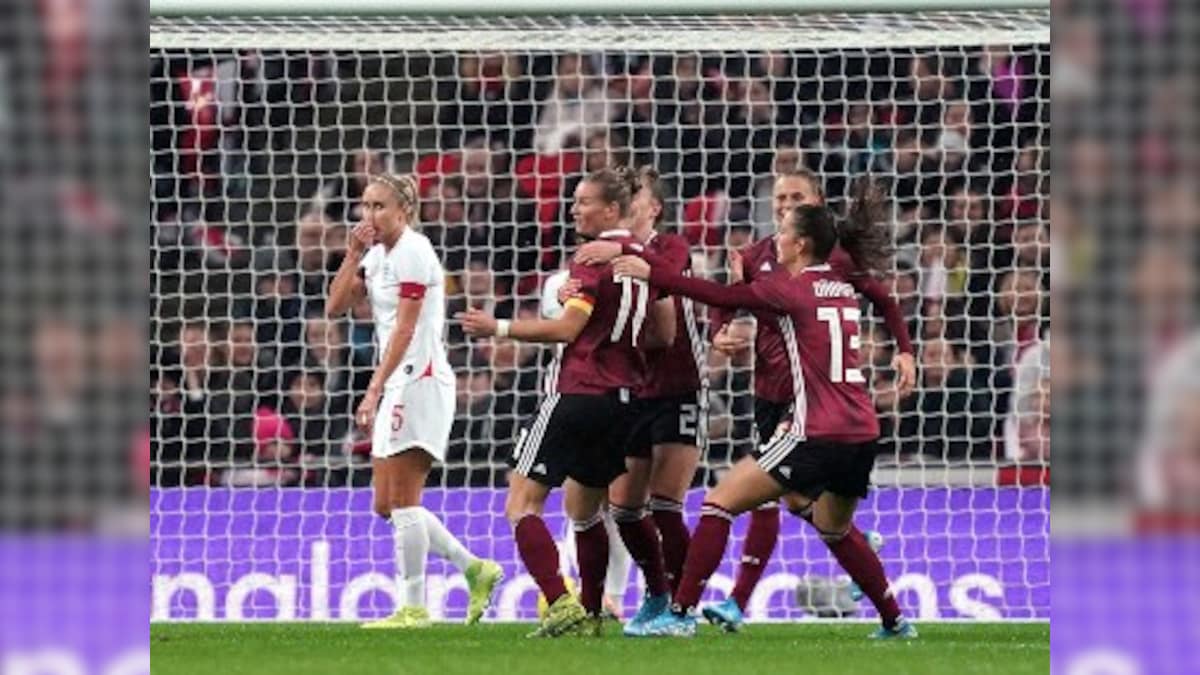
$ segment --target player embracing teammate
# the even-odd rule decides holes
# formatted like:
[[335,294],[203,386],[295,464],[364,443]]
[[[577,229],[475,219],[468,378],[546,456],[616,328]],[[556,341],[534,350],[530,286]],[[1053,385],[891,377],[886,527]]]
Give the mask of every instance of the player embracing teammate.
[[[707,352],[700,335],[695,304],[687,297],[672,298],[676,323],[673,342],[663,348],[645,350],[646,368],[643,381],[635,392],[634,416],[625,442],[626,470],[609,488],[609,507],[625,548],[643,572],[647,595],[635,616],[624,626],[628,636],[642,636],[644,623],[665,609],[680,577],[690,536],[683,517],[683,500],[694,477],[707,431],[707,383],[703,376]],[[638,189],[633,198],[629,226],[634,239],[643,245],[637,253],[656,265],[683,274],[691,274],[690,246],[683,236],[657,231],[665,209],[665,192],[656,170],[643,166],[637,171]],[[617,242],[595,241],[582,245],[574,260],[585,265],[605,264],[625,252],[633,253],[633,243],[626,242],[624,252]]]
[[[755,354],[754,383],[754,416],[758,447],[766,444],[790,425],[794,396],[792,375],[784,336],[774,315],[768,311],[752,311],[757,320],[757,330],[753,346]],[[704,617],[728,631],[739,630],[749,600],[776,546],[780,528],[779,501],[770,501],[752,511],[734,586],[727,600],[704,608]],[[889,331],[897,342],[897,354],[893,361],[900,395],[907,396],[915,383],[915,361],[910,337],[900,308],[885,286],[841,246],[835,246],[829,257],[829,264],[881,313]],[[807,169],[799,168],[777,175],[772,194],[774,219],[777,227],[792,209],[802,205],[824,206],[825,196],[819,178]],[[732,255],[732,282],[751,283],[778,272],[781,266],[777,258],[777,235],[758,241]],[[732,355],[748,346],[729,335],[726,327],[733,314],[731,310],[718,308],[714,325],[720,327],[713,337],[713,348]],[[852,207],[861,215],[882,209],[882,199],[872,182],[861,181],[856,184]],[[812,523],[812,500],[806,495],[791,492],[782,500],[792,514]],[[852,596],[861,593],[861,585],[853,576]],[[855,529],[853,537],[864,536]]]
[[[589,266],[572,262],[569,275],[579,283],[558,319],[501,321],[473,308],[460,316],[467,334],[564,345],[556,380],[549,388],[534,422],[522,432],[514,452],[505,514],[513,527],[519,555],[550,606],[540,626],[531,636],[556,637],[568,634],[598,635],[601,628],[602,599],[609,544],[601,510],[611,483],[625,472],[624,449],[635,392],[643,381],[645,369],[644,350],[665,347],[674,341],[675,320],[673,300],[660,298],[644,281],[614,275],[611,264]],[[578,235],[642,251],[642,244],[624,228],[639,182],[631,170],[607,168],[589,174],[576,188],[572,211]],[[574,529],[581,590],[578,600],[566,590],[556,545],[541,516],[551,489],[565,487],[565,507]]]
[[830,263],[839,245],[863,274],[886,268],[890,255],[886,231],[876,226],[880,213],[878,192],[867,186],[853,203],[848,218],[840,223],[828,207],[806,204],[787,209],[774,239],[776,269],[749,283],[727,287],[682,275],[664,267],[653,267],[645,259],[626,256],[613,263],[617,274],[643,279],[665,292],[684,295],[713,306],[771,314],[778,324],[792,379],[792,421],[751,457],[744,457],[706,496],[699,525],[694,533],[681,579],[670,608],[645,624],[645,635],[694,636],[696,624],[694,613],[704,586],[723,556],[733,517],[792,493],[813,501],[811,520],[837,559],[876,606],[883,624],[874,637],[915,637],[917,631],[903,618],[877,556],[852,522],[859,499],[866,496],[880,429],[858,360],[859,305],[857,289],[848,280],[853,274]]
[[[755,342],[755,425],[760,448],[789,427],[794,399],[793,378],[784,336],[772,311],[754,311],[758,326]],[[656,445],[651,479],[651,510],[659,526],[672,592],[677,584],[689,540],[680,505],[695,470],[700,450],[686,447],[686,438],[678,444]],[[743,621],[743,612],[775,547],[779,532],[779,502],[772,500],[752,511],[734,588],[726,600],[703,608],[704,617],[728,631],[738,631]],[[901,395],[907,395],[915,382],[913,349],[901,311],[887,289],[844,248],[836,245],[829,257],[831,267],[880,310],[899,347],[894,363]],[[654,397],[655,381],[667,380],[672,393],[699,389],[701,369],[693,371],[679,355],[691,349],[703,363],[703,346],[694,328],[694,309],[691,299],[678,297],[680,326],[671,350],[647,353],[649,397]],[[823,206],[826,201],[817,176],[804,168],[779,174],[773,187],[773,208],[777,225],[799,205]],[[780,271],[776,236],[770,236],[732,254],[733,283],[750,283]],[[645,434],[635,432],[630,441],[629,474],[615,483],[612,504],[637,503],[629,486],[639,487],[637,458],[645,444]],[[655,249],[654,242],[674,242],[666,235],[638,236],[648,244],[640,255],[653,265],[687,273],[672,245],[666,253]],[[646,619],[667,603],[655,594],[658,587],[644,565],[648,598],[626,629],[626,635],[642,635]],[[883,201],[872,183],[863,180],[857,184],[853,207],[861,218],[877,218]],[[670,400],[645,406],[635,429],[670,432]],[[734,312],[717,307],[713,347],[732,354],[749,346],[729,335],[726,326]],[[602,242],[585,243],[575,258],[580,262],[609,262],[619,254],[614,245]],[[812,523],[813,496],[790,491],[783,499],[790,512]],[[846,567],[853,580],[852,595],[861,595],[861,584],[854,572],[857,567],[852,560]],[[847,538],[872,541],[851,524]],[[649,225],[639,225],[635,208],[632,230],[653,233]],[[678,398],[680,429],[687,418],[685,402]],[[706,425],[704,396],[701,392],[699,428]],[[657,194],[657,182],[643,182],[645,193]],[[634,549],[626,528],[621,531],[627,547]],[[648,213],[661,215],[661,207]],[[703,447],[698,436],[695,447]]]
[[[504,322],[471,309],[462,318],[468,334],[567,344],[538,418],[521,435],[514,454],[507,514],[514,527],[520,555],[550,605],[537,636],[598,632],[608,543],[600,512],[606,494],[622,539],[646,577],[647,598],[625,629],[627,635],[689,634],[696,620],[689,614],[723,552],[729,526],[713,528],[709,515],[729,517],[786,496],[790,509],[815,525],[837,559],[878,608],[884,624],[879,637],[914,636],[891,595],[879,559],[851,520],[857,499],[865,495],[879,429],[861,372],[857,370],[858,291],[880,305],[901,346],[897,364],[903,389],[913,384],[911,346],[895,303],[870,275],[888,260],[886,234],[874,227],[881,201],[873,187],[864,182],[847,223],[839,228],[812,174],[801,172],[780,176],[774,188],[778,235],[752,246],[749,273],[735,254],[735,275],[743,282],[722,295],[710,291],[715,285],[690,279],[690,258],[683,240],[654,232],[664,204],[656,174],[622,169],[597,171],[580,183],[572,210],[580,236],[589,239],[572,263],[564,313],[554,320]],[[697,536],[705,534],[700,552],[691,550],[680,504],[698,463],[706,414],[702,370],[703,356],[691,297],[718,307],[751,309],[759,317],[759,374],[766,363],[772,371],[757,383],[756,419],[761,437],[756,463],[746,458],[710,495]],[[554,542],[540,517],[547,494],[565,481],[583,589],[580,603],[566,591]],[[741,611],[771,551],[744,558],[738,585],[744,599],[705,609],[707,618],[733,631],[741,622]],[[721,331],[714,340],[718,348],[737,349]],[[809,363],[823,349],[828,362],[822,370]],[[762,355],[774,336],[778,353]],[[747,460],[763,475],[751,475]]]

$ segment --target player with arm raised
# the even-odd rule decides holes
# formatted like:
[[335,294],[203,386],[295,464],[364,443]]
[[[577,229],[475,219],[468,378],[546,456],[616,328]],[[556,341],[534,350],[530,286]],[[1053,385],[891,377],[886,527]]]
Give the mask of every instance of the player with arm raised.
[[503,575],[498,563],[473,556],[432,513],[421,505],[422,490],[434,459],[443,461],[455,412],[455,379],[446,355],[442,337],[445,320],[444,272],[428,239],[411,227],[417,212],[417,186],[412,177],[374,176],[362,194],[362,221],[351,233],[345,258],[328,292],[327,311],[331,317],[341,315],[364,296],[369,300],[374,321],[379,362],[356,414],[356,425],[372,435],[374,511],[392,525],[396,556],[399,608],[388,618],[364,624],[364,628],[418,628],[430,625],[425,599],[425,563],[430,549],[451,561],[466,576],[470,598],[466,623],[479,621]]
[[[625,546],[644,573],[647,595],[637,614],[625,625],[625,635],[640,636],[644,623],[665,609],[680,575],[690,535],[683,519],[682,503],[696,471],[707,428],[707,386],[702,377],[706,346],[701,342],[693,300],[678,296],[667,301],[674,303],[676,320],[675,340],[665,349],[646,351],[647,378],[635,394],[637,412],[626,447],[626,473],[614,482],[609,491],[610,510]],[[645,166],[638,173],[640,187],[634,198],[629,230],[646,248],[642,253],[653,265],[690,275],[690,246],[683,236],[656,231],[665,207],[665,195],[657,171]],[[597,265],[621,255],[621,247],[611,242],[595,241],[582,246],[576,257],[578,261]]]
[[882,625],[874,637],[916,637],[916,630],[903,618],[880,562],[852,521],[859,499],[866,496],[880,429],[862,372],[858,368],[858,338],[860,311],[856,289],[828,261],[839,242],[866,270],[880,269],[889,256],[884,235],[867,216],[871,210],[853,210],[841,227],[827,207],[803,205],[788,212],[776,235],[776,257],[781,269],[749,284],[728,287],[654,268],[641,258],[623,257],[613,264],[618,273],[645,279],[666,292],[682,294],[711,305],[733,309],[743,308],[773,314],[782,333],[793,389],[793,423],[750,457],[743,458],[706,496],[701,518],[693,537],[681,582],[673,597],[672,608],[645,624],[646,635],[694,636],[697,621],[693,615],[704,585],[723,557],[733,517],[792,492],[815,499],[811,521],[841,565],[855,578],[880,613]]
[[[756,310],[757,330],[755,341],[755,388],[754,411],[758,445],[765,444],[787,425],[793,399],[792,381],[783,336],[773,314]],[[776,546],[780,527],[778,502],[768,502],[752,512],[739,563],[734,588],[724,601],[704,607],[704,617],[728,631],[739,630],[750,598]],[[884,285],[876,279],[841,245],[833,249],[828,262],[880,311],[897,344],[898,352],[893,361],[901,396],[907,396],[915,383],[915,363],[911,341],[901,310]],[[789,211],[800,205],[825,205],[825,196],[817,176],[806,169],[800,168],[779,175],[773,187],[773,205],[777,227]],[[776,235],[757,241],[733,256],[733,282],[750,284],[781,267],[776,258]],[[720,328],[713,337],[713,347],[731,355],[747,347],[728,335],[726,326],[735,312],[719,309],[714,325]],[[869,212],[881,208],[881,198],[873,182],[862,180],[856,184],[851,208]],[[811,501],[802,495],[790,494],[783,499],[789,512],[811,523]],[[856,600],[861,588],[855,580],[850,593]],[[878,214],[864,213],[863,218],[872,219]],[[877,542],[883,541],[876,536],[868,539]]]
[[[792,380],[783,336],[772,312],[754,311],[758,327],[755,340],[755,425],[759,445],[765,444],[787,425],[793,399]],[[780,526],[777,502],[767,502],[752,512],[740,559],[734,588],[726,600],[704,608],[704,617],[728,631],[737,631],[743,622],[744,611],[776,545]],[[842,247],[838,246],[831,252],[829,263],[881,311],[898,344],[898,353],[893,362],[899,376],[897,382],[901,395],[907,395],[915,382],[915,365],[912,346],[901,310],[884,286]],[[825,197],[817,176],[806,169],[801,168],[779,175],[773,187],[774,212],[777,226],[791,209],[801,205],[824,205]],[[733,282],[748,283],[778,271],[780,265],[776,259],[776,235],[758,241],[733,256]],[[862,218],[875,222],[882,198],[870,181],[860,181],[856,186],[852,208],[859,210]],[[742,340],[731,337],[726,327],[735,312],[718,308],[713,325],[721,327],[713,337],[713,347],[731,355],[749,347]],[[590,243],[576,255],[582,263],[608,262],[618,253],[610,247]],[[795,493],[783,497],[790,512],[811,523],[812,513],[811,499]],[[668,539],[668,530],[662,530],[664,551],[670,569],[672,546]],[[858,594],[860,586],[853,578],[852,597]]]
[[[599,635],[603,588],[608,556],[608,537],[600,510],[611,482],[625,471],[623,450],[633,393],[641,384],[645,369],[642,348],[671,343],[675,324],[671,302],[655,302],[650,288],[644,281],[614,276],[611,265],[589,266],[572,263],[569,274],[581,284],[557,320],[498,320],[474,308],[460,315],[467,334],[548,343],[565,343],[556,382],[551,383],[533,425],[523,430],[513,453],[506,515],[514,529],[519,555],[550,606],[540,627],[530,636],[557,637],[569,633]],[[622,226],[637,182],[627,169],[603,169],[588,175],[576,188],[572,211],[578,235],[642,247]],[[541,516],[551,489],[565,484],[565,508],[574,528],[581,589],[579,600],[568,593],[561,575],[557,547]]]

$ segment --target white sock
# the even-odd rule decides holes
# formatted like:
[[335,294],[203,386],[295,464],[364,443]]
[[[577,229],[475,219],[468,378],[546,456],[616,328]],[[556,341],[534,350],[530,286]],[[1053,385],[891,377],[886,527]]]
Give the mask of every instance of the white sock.
[[430,545],[422,507],[408,507],[391,511],[395,551],[396,577],[402,607],[425,607],[425,580],[426,562]]
[[430,550],[442,557],[447,559],[461,571],[465,572],[468,566],[477,559],[444,525],[434,514],[422,507],[421,509],[428,537]]
[[605,595],[613,598],[622,604],[628,581],[632,560],[623,543],[616,525],[612,518],[606,513],[604,520],[605,527],[609,538],[609,551],[608,566],[605,581]]

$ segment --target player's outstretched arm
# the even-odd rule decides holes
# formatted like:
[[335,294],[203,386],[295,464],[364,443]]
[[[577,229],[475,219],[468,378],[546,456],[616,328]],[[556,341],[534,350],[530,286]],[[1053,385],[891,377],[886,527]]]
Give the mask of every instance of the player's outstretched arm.
[[634,254],[645,251],[633,251],[627,243],[624,247],[621,243],[611,241],[595,240],[582,244],[574,255],[574,262],[579,264],[593,266],[606,264],[623,254]]
[[[630,255],[642,257],[653,266],[675,267],[679,262],[671,255],[660,255],[640,244],[632,242],[621,243],[610,241],[597,240],[583,244],[577,251],[574,257],[576,263],[592,266],[602,265],[610,262],[623,255]],[[688,254],[685,247],[684,255]]]
[[488,337],[495,336],[528,342],[551,343],[569,343],[575,340],[588,322],[591,313],[569,302],[562,315],[556,319],[512,320],[499,320],[481,310],[474,308],[456,314],[455,318],[461,321],[465,333],[474,337]]
[[[711,314],[710,331],[710,338],[714,348],[729,356],[733,356],[739,351],[749,347],[737,347],[737,343],[728,339],[727,327],[736,315],[736,311],[719,307],[714,307]],[[745,281],[744,264],[744,254],[738,249],[731,249],[728,254],[729,278],[729,285],[741,284]]]
[[759,294],[753,284],[745,285],[725,286],[706,280],[686,276],[658,267],[652,268],[645,260],[630,256],[623,256],[613,263],[614,273],[645,280],[655,287],[665,292],[684,295],[711,306],[733,309],[744,309],[777,312],[782,311]]
[[628,242],[620,243],[611,241],[595,240],[584,244],[579,248],[574,256],[574,261],[579,264],[593,266],[601,265],[611,262],[622,255],[636,255],[644,258],[653,266],[673,266],[677,263],[671,255],[660,255],[640,244],[635,242]]

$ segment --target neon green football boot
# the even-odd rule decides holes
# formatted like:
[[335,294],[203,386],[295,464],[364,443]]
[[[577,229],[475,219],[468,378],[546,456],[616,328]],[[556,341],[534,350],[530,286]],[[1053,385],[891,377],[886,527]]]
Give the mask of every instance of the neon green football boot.
[[567,593],[558,598],[554,603],[550,605],[545,618],[536,630],[526,636],[532,638],[555,638],[570,633],[575,632],[576,628],[588,618],[587,612],[574,595]]
[[588,615],[584,620],[580,622],[572,629],[570,633],[575,636],[587,638],[601,638],[604,634],[604,620],[603,616],[595,615]]
[[478,622],[491,604],[492,598],[495,590],[504,578],[503,569],[493,560],[478,559],[467,567],[464,573],[470,598],[465,624],[469,626]]
[[382,619],[361,624],[360,627],[364,629],[418,629],[431,627],[431,623],[428,611],[425,607],[410,606],[402,608],[390,616]]

